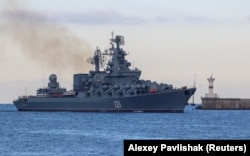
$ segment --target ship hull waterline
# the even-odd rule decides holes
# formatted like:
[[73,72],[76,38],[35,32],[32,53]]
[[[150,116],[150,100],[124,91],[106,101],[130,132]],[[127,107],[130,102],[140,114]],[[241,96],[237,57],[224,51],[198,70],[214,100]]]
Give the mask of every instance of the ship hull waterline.
[[55,97],[51,98],[33,97],[29,97],[25,102],[24,100],[20,101],[13,101],[18,111],[67,111],[90,112],[180,112],[184,112],[185,106],[190,98],[194,93],[196,89],[194,88],[183,90],[179,90],[167,92],[146,94],[144,95],[125,97],[99,97],[90,98],[68,97]]

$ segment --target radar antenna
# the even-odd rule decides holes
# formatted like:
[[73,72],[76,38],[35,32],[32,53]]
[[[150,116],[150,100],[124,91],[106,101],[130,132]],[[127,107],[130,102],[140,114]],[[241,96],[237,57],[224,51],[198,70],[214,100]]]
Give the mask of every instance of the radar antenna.
[[[196,86],[195,82],[196,84],[196,74],[194,74],[194,87],[193,85],[194,89]],[[194,99],[194,95],[193,93],[192,100],[192,104],[190,104],[194,106],[195,104]]]
[[114,31],[111,32],[111,36],[112,38],[110,39],[113,39],[114,33]]

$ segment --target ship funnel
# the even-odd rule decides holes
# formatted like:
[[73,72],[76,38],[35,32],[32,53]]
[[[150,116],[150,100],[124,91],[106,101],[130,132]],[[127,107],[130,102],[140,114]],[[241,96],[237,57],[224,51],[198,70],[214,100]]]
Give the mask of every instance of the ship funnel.
[[95,50],[94,56],[87,59],[87,62],[93,65],[95,65],[95,71],[99,71],[100,67],[103,68],[106,62],[106,58],[103,54],[102,56],[102,53],[98,47],[97,46],[96,52]]

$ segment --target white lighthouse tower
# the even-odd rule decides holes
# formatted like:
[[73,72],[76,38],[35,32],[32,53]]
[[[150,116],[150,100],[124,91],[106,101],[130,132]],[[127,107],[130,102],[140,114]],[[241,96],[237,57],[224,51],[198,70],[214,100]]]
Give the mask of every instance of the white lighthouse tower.
[[209,79],[208,77],[207,79],[209,83],[209,93],[207,94],[205,94],[205,98],[218,98],[217,94],[214,94],[213,91],[213,83],[215,79],[215,78],[212,77],[212,74]]

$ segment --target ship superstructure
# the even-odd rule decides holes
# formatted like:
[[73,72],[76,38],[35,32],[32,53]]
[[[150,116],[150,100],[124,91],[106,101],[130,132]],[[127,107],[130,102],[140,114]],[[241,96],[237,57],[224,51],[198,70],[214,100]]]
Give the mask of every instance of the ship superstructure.
[[[18,110],[54,111],[145,111],[176,112],[183,112],[186,104],[190,98],[195,93],[196,88],[190,88],[184,87],[175,89],[171,84],[162,83],[158,83],[154,81],[140,79],[141,72],[138,68],[132,69],[130,68],[131,64],[125,57],[129,54],[120,47],[125,44],[124,37],[119,35],[114,37],[112,34],[111,43],[111,47],[103,52],[98,48],[94,51],[94,56],[88,59],[87,61],[95,66],[95,70],[88,73],[80,74],[74,74],[73,79],[73,90],[68,91],[64,88],[60,88],[55,74],[50,75],[49,79],[50,81],[47,88],[41,88],[37,90],[37,96],[28,96],[20,97],[16,100],[14,102]],[[104,70],[99,69],[104,67]]]

